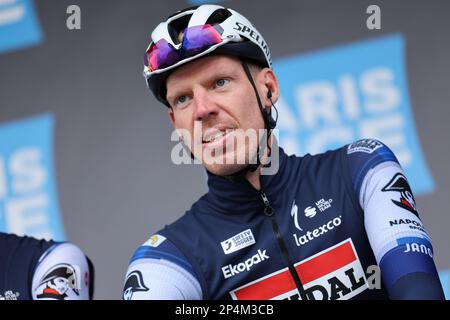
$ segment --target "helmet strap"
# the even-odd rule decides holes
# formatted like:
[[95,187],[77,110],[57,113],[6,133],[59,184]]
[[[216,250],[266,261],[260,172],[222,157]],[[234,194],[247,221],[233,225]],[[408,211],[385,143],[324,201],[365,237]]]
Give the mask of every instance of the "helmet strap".
[[[266,146],[268,149],[268,157],[271,153],[271,148],[269,144],[269,141],[272,130],[275,126],[276,122],[271,115],[271,111],[267,111],[263,106],[258,92],[254,81],[247,63],[245,60],[241,59],[241,63],[246,74],[254,90],[259,108],[263,118],[264,124],[264,129],[268,131],[266,135],[267,139],[266,142]],[[264,152],[264,149],[260,151],[260,143],[258,143],[256,155],[256,163],[251,163],[242,169],[230,175],[224,176],[227,180],[235,181],[244,178],[247,173],[256,171],[261,164],[260,159],[260,154]]]

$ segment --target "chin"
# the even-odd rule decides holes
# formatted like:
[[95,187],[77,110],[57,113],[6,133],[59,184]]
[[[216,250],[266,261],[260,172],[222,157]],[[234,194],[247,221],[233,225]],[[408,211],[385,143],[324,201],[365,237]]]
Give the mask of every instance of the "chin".
[[245,168],[248,165],[224,164],[215,164],[213,165],[205,165],[206,169],[210,172],[216,175],[221,176],[226,176],[231,175]]
[[[206,161],[203,162],[203,166],[210,172],[216,175],[220,176],[224,176],[231,175],[247,167],[249,162],[249,157],[247,153],[243,150],[237,150],[239,151],[228,155],[228,157],[224,155],[219,155],[216,157],[223,157],[219,160],[218,158],[210,158]],[[240,154],[239,158],[236,154]]]

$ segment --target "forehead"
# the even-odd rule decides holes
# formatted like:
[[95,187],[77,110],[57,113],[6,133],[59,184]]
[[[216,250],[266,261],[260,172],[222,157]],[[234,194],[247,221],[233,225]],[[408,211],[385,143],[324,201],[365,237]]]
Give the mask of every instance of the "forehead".
[[194,79],[203,79],[207,77],[225,73],[235,73],[241,71],[240,64],[240,60],[236,57],[224,55],[212,55],[201,58],[181,66],[171,73],[167,79],[166,84],[168,90],[172,87],[177,87],[186,82],[196,81]]

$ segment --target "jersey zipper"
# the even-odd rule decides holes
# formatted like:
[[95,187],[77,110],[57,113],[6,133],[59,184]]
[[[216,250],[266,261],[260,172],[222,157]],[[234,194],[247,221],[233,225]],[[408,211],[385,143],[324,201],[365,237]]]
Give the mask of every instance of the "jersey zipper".
[[295,283],[298,290],[300,296],[302,300],[308,300],[298,274],[294,266],[286,245],[281,234],[278,223],[276,219],[275,212],[270,203],[265,193],[261,190],[257,192],[259,192],[264,204],[264,214],[271,219],[272,224],[272,228],[280,250],[283,256],[288,267],[290,273]]

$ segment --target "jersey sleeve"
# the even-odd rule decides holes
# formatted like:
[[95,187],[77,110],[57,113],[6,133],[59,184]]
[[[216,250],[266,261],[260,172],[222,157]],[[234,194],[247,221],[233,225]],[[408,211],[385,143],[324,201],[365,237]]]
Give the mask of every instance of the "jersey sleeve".
[[92,299],[93,291],[93,274],[94,270],[91,262],[77,246],[71,243],[56,243],[45,252],[40,258],[34,272],[32,283],[32,296],[34,300],[85,300]]
[[346,158],[351,177],[353,189],[364,212],[364,225],[372,249],[381,272],[382,279],[391,299],[445,299],[433,258],[433,250],[430,238],[419,216],[412,190],[402,168],[392,151],[380,141],[371,139],[364,139],[348,145],[346,149]]
[[181,252],[171,241],[159,234],[155,234],[146,242],[137,249],[130,262],[126,275],[122,298],[125,300],[198,300],[202,299],[202,291],[192,266]]

